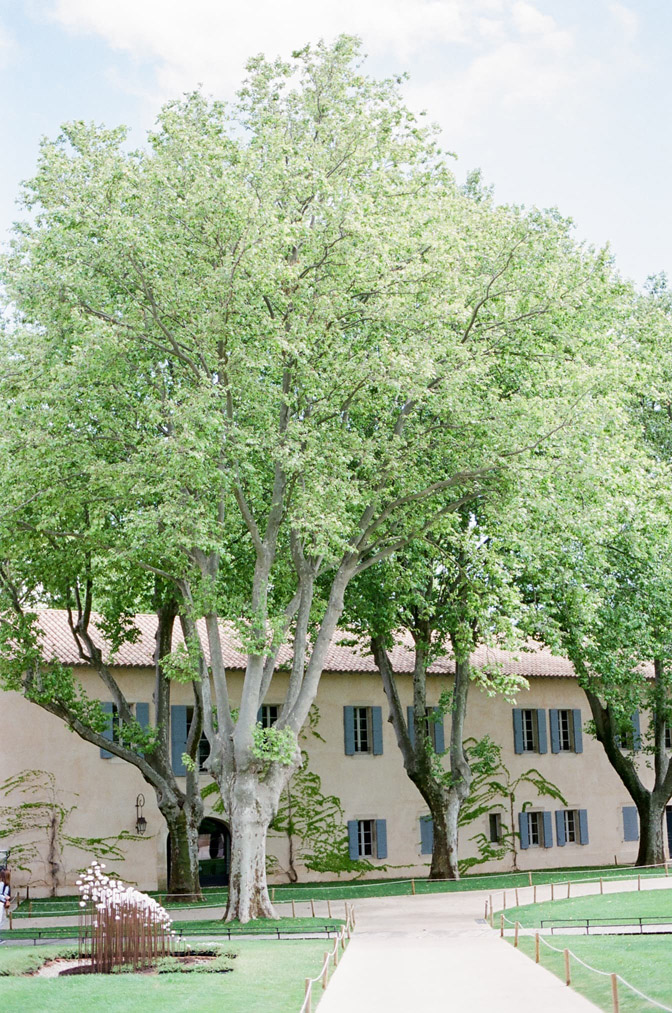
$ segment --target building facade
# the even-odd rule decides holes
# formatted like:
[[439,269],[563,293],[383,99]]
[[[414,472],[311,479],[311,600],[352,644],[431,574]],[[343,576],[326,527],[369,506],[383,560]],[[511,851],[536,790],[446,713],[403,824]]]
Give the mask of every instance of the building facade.
[[[530,785],[521,785],[513,807],[514,828],[519,834],[517,861],[520,870],[633,862],[637,853],[638,826],[635,805],[608,762],[601,745],[584,730],[590,711],[568,661],[541,650],[513,653],[479,649],[473,664],[527,677],[529,688],[521,691],[514,704],[471,687],[465,733],[475,739],[487,734],[501,747],[503,761],[513,779],[533,768],[560,790],[568,805],[538,795]],[[333,645],[320,685],[314,713],[316,734],[307,731],[301,743],[312,771],[320,777],[322,794],[337,796],[343,809],[351,858],[365,857],[373,867],[372,877],[424,876],[429,870],[432,830],[424,801],[405,773],[388,712],[381,680],[370,657],[344,646]],[[71,809],[66,827],[68,838],[109,838],[136,831],[138,795],[144,796],[145,833],[140,840],[124,843],[125,860],[110,863],[121,877],[143,889],[166,889],[168,834],[151,789],[133,766],[80,739],[55,717],[11,692],[2,696],[3,716],[0,755],[1,781],[28,769],[53,773],[62,805]],[[140,722],[153,722],[153,684],[154,616],[139,617],[140,639],[122,647],[115,660],[115,673]],[[73,666],[89,696],[103,700],[111,714],[112,704],[96,674],[78,662],[64,613],[44,613],[45,656]],[[203,885],[227,882],[230,838],[224,817],[210,809],[201,827],[200,854]],[[189,716],[191,687],[174,683],[171,696],[171,734],[174,770],[180,777]],[[475,855],[477,833],[494,841],[510,814],[505,809],[488,813],[461,831],[460,857]],[[79,869],[89,860],[81,850],[67,844],[59,850],[58,893],[71,892]],[[399,644],[392,655],[404,707],[412,707],[412,651]],[[270,881],[286,881],[290,842],[280,834],[269,837],[269,853],[273,859]],[[428,703],[435,706],[452,681],[450,657],[435,663],[428,680]],[[287,675],[277,673],[259,715],[263,724],[273,723],[284,697]],[[232,705],[236,706],[242,684],[243,659],[231,642],[227,657]],[[29,872],[13,871],[14,888],[30,883],[35,895],[51,888],[44,871],[35,866]],[[435,723],[432,732],[438,752],[449,740],[449,716]],[[480,872],[510,870],[512,854],[480,867]],[[640,750],[639,716],[634,715],[629,747]],[[305,870],[298,864],[300,879],[334,878]],[[202,760],[207,757],[207,743],[203,743]]]

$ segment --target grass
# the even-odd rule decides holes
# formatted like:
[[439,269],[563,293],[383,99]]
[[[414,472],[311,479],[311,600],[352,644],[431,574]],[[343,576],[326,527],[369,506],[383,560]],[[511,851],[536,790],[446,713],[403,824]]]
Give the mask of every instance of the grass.
[[[334,918],[302,918],[259,919],[244,925],[237,921],[225,923],[220,919],[173,921],[173,928],[186,936],[196,935],[221,936],[227,937],[244,934],[248,935],[253,934],[266,935],[278,933],[291,933],[295,934],[338,931],[344,923],[342,919]],[[77,936],[77,926],[63,926],[56,925],[44,929],[17,928],[0,932],[0,936],[7,942],[20,939],[69,939]]]
[[[62,979],[46,979],[3,977],[0,988],[2,1013],[24,1013],[27,1009],[47,1013],[72,1013],[73,1008],[90,1009],[103,1013],[181,1013],[188,1010],[203,1013],[263,1013],[296,1013],[304,999],[304,978],[317,975],[321,967],[325,944],[324,940],[283,941],[239,940],[232,949],[237,953],[233,973],[196,975],[187,974],[78,976]],[[38,953],[53,955],[53,947],[30,948],[2,946],[0,950],[0,971]]]
[[[656,868],[635,870],[631,867],[607,866],[553,869],[526,873],[495,873],[467,875],[457,882],[447,881],[432,881],[422,878],[391,880],[360,880],[345,882],[290,884],[283,884],[271,887],[275,903],[321,901],[353,900],[366,897],[410,895],[414,889],[417,894],[495,889],[509,889],[528,884],[530,874],[533,884],[541,885],[553,882],[580,881],[601,878],[606,880],[628,878],[639,873],[643,877],[661,875],[661,870]],[[22,901],[14,914],[14,918],[46,916],[76,915],[79,910],[76,896],[45,898]],[[205,904],[212,906],[226,906],[228,894],[225,888],[204,888]],[[199,904],[168,901],[164,905],[171,911],[199,908]],[[164,904],[165,892],[154,892],[152,896]]]
[[[669,918],[672,923],[672,891],[660,889],[587,896],[562,900],[550,901],[516,907],[506,910],[505,915],[511,921],[519,921],[522,926],[527,928],[540,927],[541,920],[599,919],[614,919],[616,923],[625,923],[629,918],[636,922],[638,918],[651,919]],[[495,920],[500,916],[496,913]]]
[[[582,960],[599,970],[609,973],[615,972],[646,995],[660,1003],[672,1006],[672,979],[670,975],[670,966],[672,959],[672,936],[615,936],[587,937],[563,937],[567,947]],[[612,1012],[611,979],[587,970],[576,961],[570,959],[572,987],[605,1011]],[[619,983],[620,1013],[651,1013],[653,1007]],[[564,981],[564,957],[562,952],[553,952],[541,944],[541,964]],[[520,937],[520,949],[534,960],[534,938]],[[561,948],[562,942],[556,937],[552,944]]]

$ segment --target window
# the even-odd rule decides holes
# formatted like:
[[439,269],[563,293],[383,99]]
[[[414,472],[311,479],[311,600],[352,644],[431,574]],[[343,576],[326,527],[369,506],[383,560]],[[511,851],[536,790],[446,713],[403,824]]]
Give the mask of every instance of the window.
[[343,710],[344,722],[344,746],[346,755],[381,755],[383,750],[382,711],[381,706],[345,706]]
[[564,832],[566,843],[576,843],[578,839],[577,827],[578,821],[578,813],[574,810],[567,810],[563,812]]
[[[102,734],[106,739],[123,745],[122,724],[116,704],[109,702],[101,702],[101,706],[107,716],[107,726]],[[129,703],[130,711],[144,730],[149,724],[149,704],[145,702],[135,704]],[[101,757],[107,759],[111,758],[113,754],[101,747],[100,752]]]
[[387,840],[386,819],[364,819],[348,820],[349,856],[351,860],[376,858],[383,859],[387,857]]
[[354,707],[354,753],[367,753],[371,752],[371,715],[370,708],[366,707]]
[[629,719],[625,718],[619,723],[619,727],[615,735],[615,742],[618,747],[623,750],[638,751],[641,749],[641,741],[639,711],[635,710]]
[[489,813],[489,839],[491,843],[501,843],[502,839],[502,832],[501,813]]
[[665,748],[668,750],[672,750],[672,730],[667,723],[665,726]]
[[360,858],[367,857],[373,857],[375,849],[375,820],[358,820],[358,855]]
[[[424,721],[425,733],[433,749],[438,753],[443,753],[445,750],[445,739],[443,713],[439,707],[433,706],[428,706],[426,710]],[[407,724],[411,745],[415,747],[415,735],[414,706],[407,707]]]
[[[210,753],[210,744],[204,732],[202,732],[198,748],[198,764],[201,771],[205,769],[205,764],[209,757]],[[193,705],[186,707],[187,725],[187,730],[190,729],[194,711]]]
[[538,729],[537,714],[535,710],[527,709],[522,709],[523,735],[523,751],[528,752],[536,752],[538,743]]
[[276,724],[280,713],[280,705],[274,704],[263,704],[260,709],[260,722],[263,728],[269,728]]
[[541,812],[529,812],[528,816],[529,847],[539,847],[543,846],[544,838],[544,832],[542,814]]
[[572,714],[571,710],[562,709],[558,711],[559,733],[559,741],[560,751],[574,751],[574,742]]

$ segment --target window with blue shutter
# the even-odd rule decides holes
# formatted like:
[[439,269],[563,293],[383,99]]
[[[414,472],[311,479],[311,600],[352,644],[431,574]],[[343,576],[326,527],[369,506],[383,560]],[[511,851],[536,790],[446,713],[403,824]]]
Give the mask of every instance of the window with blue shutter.
[[572,713],[574,738],[574,753],[583,753],[582,736],[582,728],[581,709],[573,709]]
[[372,725],[372,751],[374,755],[382,755],[383,751],[382,716],[382,708],[378,706],[374,706],[370,708]]
[[641,751],[641,741],[640,718],[639,710],[635,710],[632,715],[631,722],[632,720],[633,748],[634,751]]
[[529,820],[527,812],[520,812],[518,817],[519,827],[520,845],[521,849],[529,849]]
[[[102,732],[103,737],[111,741],[113,740],[114,734],[114,704],[111,702],[101,702],[101,708],[108,717],[106,728]],[[101,758],[110,758],[113,754],[109,751],[101,747],[100,750],[100,754]]]
[[549,848],[553,847],[553,842],[552,813],[549,811],[544,811],[542,815],[543,821],[543,844],[544,848]]
[[171,708],[171,756],[173,773],[178,776],[182,776],[186,775],[186,769],[183,762],[182,757],[186,750],[187,746],[188,727],[187,726],[187,707],[184,705],[173,705]]
[[350,706],[343,707],[344,725],[344,743],[346,755],[354,755],[355,751],[355,734],[354,711],[354,707]]
[[551,752],[555,754],[560,753],[560,726],[559,709],[549,709],[549,717],[551,744]]
[[565,813],[563,810],[555,811],[556,831],[556,840],[558,846],[564,846],[566,842],[565,831]]
[[623,829],[624,841],[639,841],[639,825],[638,814],[636,806],[625,806],[622,808],[623,820]]
[[434,731],[434,748],[437,753],[443,753],[445,750],[445,743],[444,720],[440,707],[435,707],[433,708],[435,719],[432,723]]
[[415,746],[415,736],[414,713],[414,706],[407,706],[407,724],[408,732],[412,748]]
[[579,845],[586,845],[589,843],[588,824],[587,810],[583,809],[578,810],[579,824]]
[[149,703],[145,702],[140,702],[135,704],[135,718],[143,729],[147,729],[149,726]]
[[382,819],[378,819],[375,821],[376,831],[376,857],[379,859],[383,859],[387,858],[387,841],[386,820]]
[[430,856],[433,852],[433,821],[431,816],[424,816],[419,819],[420,829],[420,834],[421,854]]
[[538,752],[541,754],[545,754],[548,750],[547,741],[546,718],[546,713],[545,709],[537,709],[536,714],[537,730]]
[[524,750],[523,723],[523,711],[519,708],[513,708],[514,750],[516,754],[522,754]]
[[349,820],[347,822],[349,853],[349,858],[354,861],[359,860],[359,847],[358,824],[358,820]]

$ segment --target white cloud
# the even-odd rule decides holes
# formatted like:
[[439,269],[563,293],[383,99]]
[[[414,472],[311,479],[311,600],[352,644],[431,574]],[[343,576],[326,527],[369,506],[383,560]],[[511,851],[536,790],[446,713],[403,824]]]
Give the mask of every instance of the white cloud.
[[635,12],[620,2],[614,2],[609,4],[609,10],[612,16],[617,22],[626,38],[632,40],[637,36],[639,25],[639,18]]

